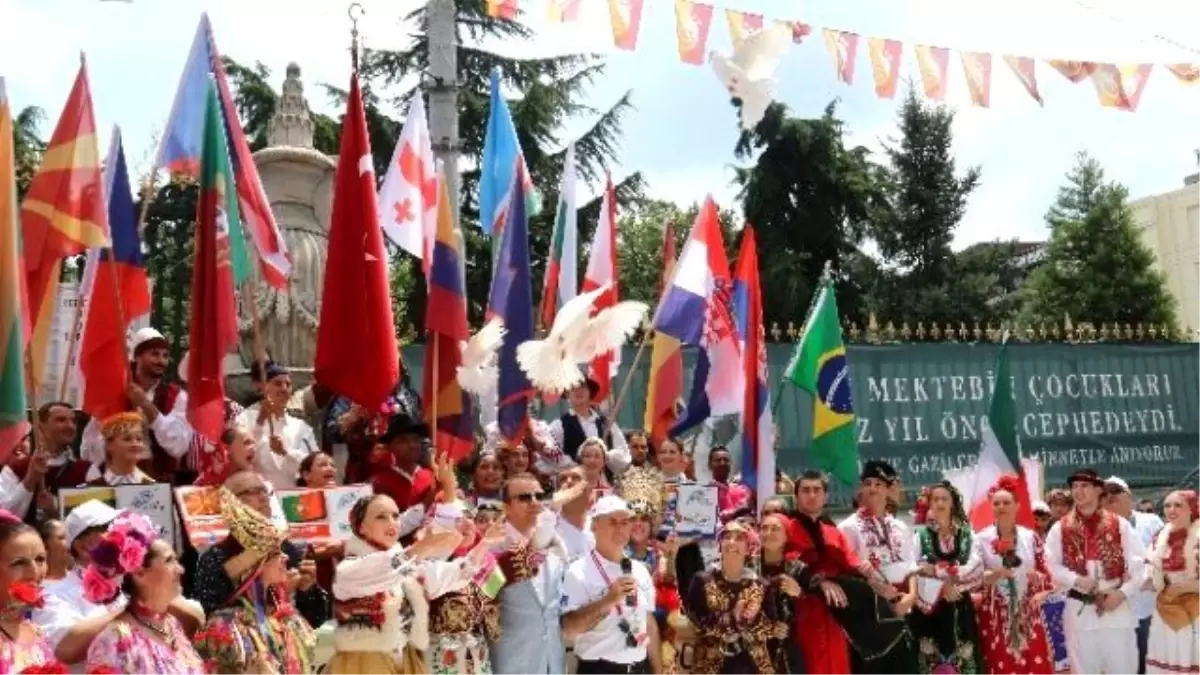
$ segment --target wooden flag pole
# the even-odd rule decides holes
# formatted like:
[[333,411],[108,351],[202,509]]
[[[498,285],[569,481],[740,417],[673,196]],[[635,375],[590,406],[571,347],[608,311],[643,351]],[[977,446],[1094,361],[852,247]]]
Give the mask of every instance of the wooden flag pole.
[[[261,332],[259,313],[257,309],[256,294],[252,292],[246,293],[255,283],[251,280],[247,280],[243,287],[243,299],[248,302],[252,321],[252,346],[255,362],[258,366],[258,372],[265,389],[266,379],[266,351]],[[269,436],[275,436],[273,411],[268,411],[267,419]]]
[[628,370],[613,408],[610,412],[610,417],[614,422],[618,416],[629,390],[633,376],[639,364],[643,353],[654,332],[652,328],[648,328],[643,332],[643,336],[635,355],[635,357]]
[[[59,399],[65,401],[73,363],[75,363],[74,356],[81,329],[82,315],[84,300],[77,286],[76,299],[76,305],[70,334],[68,340],[68,346],[59,389]],[[86,266],[83,273],[87,273]]]

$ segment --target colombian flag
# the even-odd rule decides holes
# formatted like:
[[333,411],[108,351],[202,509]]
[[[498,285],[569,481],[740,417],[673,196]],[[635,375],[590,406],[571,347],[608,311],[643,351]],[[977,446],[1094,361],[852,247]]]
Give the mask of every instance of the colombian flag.
[[80,69],[37,172],[32,181],[21,208],[29,317],[31,321],[30,363],[32,367],[31,380],[36,389],[46,379],[46,354],[51,332],[63,257],[85,253],[89,248],[110,247],[101,163],[97,142],[92,102],[85,64],[81,63]]
[[[677,338],[656,331],[653,337],[650,372],[647,389],[644,425],[656,447],[666,439],[678,416],[678,401],[683,391],[683,369],[681,343]],[[673,223],[667,223],[664,231],[663,252],[663,270],[660,294],[664,293],[673,275],[676,262],[676,249]]]
[[474,448],[473,428],[474,420],[471,398],[459,385],[456,374],[461,362],[460,342],[468,339],[467,309],[461,269],[462,252],[459,248],[452,217],[447,182],[442,175],[438,205],[437,229],[430,262],[429,293],[425,324],[427,335],[426,363],[424,369],[424,400],[427,406],[426,417],[431,427],[435,449],[449,454],[453,461],[464,459]]
[[858,474],[858,451],[851,390],[851,382],[832,280],[824,280],[816,295],[797,348],[784,376],[798,387],[812,394],[814,401],[811,447],[813,463],[849,484],[854,484]]
[[28,429],[23,352],[28,336],[24,329],[28,322],[22,313],[26,305],[23,292],[23,272],[21,254],[21,233],[18,227],[13,120],[6,94],[4,79],[0,77],[0,462],[4,459]]

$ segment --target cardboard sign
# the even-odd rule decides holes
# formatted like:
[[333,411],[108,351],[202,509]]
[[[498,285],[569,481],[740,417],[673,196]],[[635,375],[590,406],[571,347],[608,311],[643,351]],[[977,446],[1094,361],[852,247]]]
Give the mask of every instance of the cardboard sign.
[[719,488],[713,485],[680,484],[677,489],[675,533],[681,537],[704,538],[715,538],[719,525]]
[[359,499],[373,494],[372,486],[364,484],[322,489],[311,489],[305,488],[281,490],[276,491],[289,531],[289,539],[297,543],[328,543],[332,541],[345,541],[351,537],[349,518],[350,510]]
[[64,488],[60,490],[60,515],[64,518],[76,507],[83,503],[94,499],[104,502],[118,510],[130,510],[147,516],[158,529],[161,536],[178,550],[180,543],[176,527],[175,506],[171,496],[171,486],[166,483],[154,483],[108,487]]
[[221,515],[219,486],[183,486],[175,489],[175,498],[183,525],[190,542],[196,549],[202,551],[225,538],[228,534],[228,530]]

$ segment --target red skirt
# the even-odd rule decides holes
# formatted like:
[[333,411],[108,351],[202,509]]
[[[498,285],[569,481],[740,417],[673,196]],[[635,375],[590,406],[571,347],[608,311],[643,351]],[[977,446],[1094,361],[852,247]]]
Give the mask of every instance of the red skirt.
[[[1016,607],[1010,611],[1009,598],[994,585],[982,592],[976,599],[978,623],[985,664],[989,673],[1021,675],[1050,675],[1053,671],[1053,662],[1050,656],[1050,647],[1040,608],[1033,603],[1030,595],[1021,598]],[[1012,611],[1019,613],[1016,624],[1009,623]],[[1010,639],[1014,630],[1021,639],[1017,641]]]

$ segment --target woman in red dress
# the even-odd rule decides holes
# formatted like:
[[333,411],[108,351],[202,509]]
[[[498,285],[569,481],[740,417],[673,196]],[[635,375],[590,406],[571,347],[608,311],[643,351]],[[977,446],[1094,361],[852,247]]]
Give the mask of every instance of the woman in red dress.
[[1034,531],[1016,524],[1018,500],[1024,497],[1016,478],[1004,475],[990,491],[995,523],[976,534],[975,543],[984,570],[982,590],[976,597],[977,614],[985,664],[989,673],[1022,674],[1049,674],[1054,671],[1041,607],[1042,601],[1052,586],[1045,565],[1041,542]]

